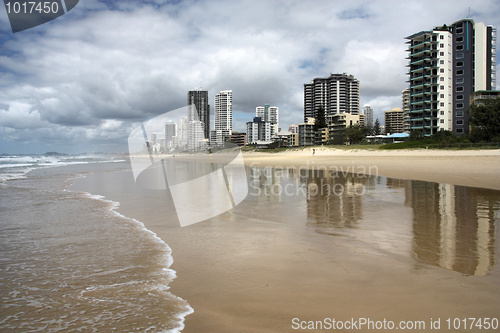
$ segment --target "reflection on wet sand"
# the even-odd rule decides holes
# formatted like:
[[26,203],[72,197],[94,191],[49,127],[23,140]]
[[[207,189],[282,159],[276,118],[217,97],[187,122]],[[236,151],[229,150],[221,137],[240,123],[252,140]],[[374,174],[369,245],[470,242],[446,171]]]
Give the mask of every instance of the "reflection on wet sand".
[[493,267],[495,260],[496,224],[498,220],[494,213],[499,211],[500,199],[498,191],[458,186],[447,184],[428,183],[419,181],[409,181],[406,192],[406,202],[413,210],[413,233],[414,237],[413,248],[415,255],[420,261],[471,275],[485,275]]
[[[500,219],[500,191],[410,180],[404,180],[381,177],[327,172],[326,170],[264,169],[249,168],[251,187],[259,190],[258,194],[259,200],[282,201],[292,196],[297,200],[305,201],[309,226],[319,233],[333,235],[342,234],[342,230],[351,230],[350,236],[356,237],[356,229],[360,233],[369,229],[363,223],[368,219],[372,220],[380,214],[379,222],[393,227],[394,233],[391,237],[397,238],[402,228],[406,228],[411,240],[410,248],[413,256],[420,262],[471,275],[485,275],[495,264],[497,233],[497,224]],[[385,209],[412,209],[408,217],[398,216],[388,219]],[[367,200],[371,200],[370,205],[378,208],[369,210],[365,209]],[[397,207],[384,205],[387,200]],[[294,191],[286,190],[290,185],[294,187]]]
[[303,181],[307,184],[308,194],[306,199],[307,203],[307,213],[309,222],[315,225],[321,233],[320,228],[358,228],[358,225],[363,218],[363,195],[368,187],[373,187],[374,177],[359,176],[351,174],[346,175],[342,174],[331,175],[310,171]]

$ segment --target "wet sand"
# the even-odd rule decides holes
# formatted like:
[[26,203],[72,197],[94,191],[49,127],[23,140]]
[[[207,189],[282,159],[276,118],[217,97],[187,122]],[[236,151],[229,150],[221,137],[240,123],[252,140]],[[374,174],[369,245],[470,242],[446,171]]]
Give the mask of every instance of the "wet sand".
[[[420,262],[410,249],[414,240],[406,231],[399,233],[398,228],[411,231],[413,212],[402,202],[395,203],[396,197],[374,201],[363,223],[375,233],[386,223],[396,229],[393,235],[390,230],[377,239],[363,241],[345,234],[323,234],[311,226],[304,200],[249,197],[234,209],[203,222],[182,228],[172,226],[164,221],[173,218],[172,208],[162,204],[165,198],[132,195],[126,188],[133,185],[130,175],[123,173],[118,181],[122,187],[120,193],[106,193],[109,199],[120,201],[122,214],[139,219],[172,248],[177,277],[171,285],[171,292],[188,301],[195,311],[186,318],[184,332],[295,332],[293,321],[321,321],[327,318],[347,321],[365,318],[375,321],[424,321],[426,326],[425,332],[430,331],[430,320],[441,320],[441,332],[462,331],[445,328],[446,318],[498,318],[500,313],[499,297],[500,269],[494,263],[486,276],[474,276]],[[312,150],[279,154],[244,154],[246,165],[279,167],[296,166],[359,167],[377,166],[379,175],[407,179],[414,179],[469,186],[500,189],[499,173],[500,151],[409,151],[405,152],[347,151],[326,151],[319,149],[312,157]],[[497,232],[492,250],[494,258],[498,262],[499,245]],[[333,330],[319,329],[307,332],[324,332]],[[355,332],[374,331],[365,327]],[[474,333],[480,330],[461,330]]]

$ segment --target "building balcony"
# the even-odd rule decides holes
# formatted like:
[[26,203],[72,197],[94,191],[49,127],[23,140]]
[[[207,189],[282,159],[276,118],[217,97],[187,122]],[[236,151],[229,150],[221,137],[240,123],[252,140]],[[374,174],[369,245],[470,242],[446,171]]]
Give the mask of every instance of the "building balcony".
[[410,45],[407,51],[409,51],[413,49],[416,49],[424,47],[429,47],[436,43],[437,42],[433,42],[430,40],[423,40],[425,41],[414,42],[413,45]]
[[413,57],[417,57],[425,55],[432,52],[433,50],[431,48],[427,48],[423,49],[414,50],[412,51],[416,51],[409,54]]

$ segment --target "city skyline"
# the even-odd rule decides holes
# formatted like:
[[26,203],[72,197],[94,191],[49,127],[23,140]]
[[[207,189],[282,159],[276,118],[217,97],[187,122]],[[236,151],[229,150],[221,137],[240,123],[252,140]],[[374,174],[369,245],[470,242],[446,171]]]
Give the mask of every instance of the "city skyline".
[[317,77],[324,77],[331,73],[350,73],[360,82],[360,108],[369,103],[374,111],[374,119],[382,120],[384,111],[401,106],[401,93],[408,85],[405,36],[468,17],[475,21],[500,27],[500,4],[496,1],[443,1],[430,4],[425,1],[376,1],[318,1],[312,6],[299,1],[283,2],[233,2],[229,4],[213,1],[171,3],[160,1],[149,3],[122,1],[118,2],[93,0],[82,2],[66,15],[49,23],[15,34],[10,29],[5,10],[0,10],[0,129],[0,153],[112,151],[119,152],[126,151],[126,136],[137,123],[186,105],[186,92],[198,86],[208,90],[210,103],[216,92],[231,88],[235,96],[233,107],[233,130],[244,131],[246,123],[252,119],[256,106],[266,102],[280,107],[280,125],[284,128],[303,121],[303,84]]

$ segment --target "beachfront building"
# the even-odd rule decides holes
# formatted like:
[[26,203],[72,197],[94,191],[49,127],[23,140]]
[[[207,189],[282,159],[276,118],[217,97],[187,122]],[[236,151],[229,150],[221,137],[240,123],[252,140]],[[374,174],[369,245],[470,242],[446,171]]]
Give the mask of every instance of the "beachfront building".
[[182,117],[184,118],[179,118],[177,121],[177,146],[182,150],[187,149],[188,137],[188,117]]
[[410,89],[406,89],[402,91],[402,108],[403,114],[404,130],[405,134],[410,132]]
[[409,57],[410,101],[410,130],[420,130],[424,136],[430,136],[440,130],[451,130],[458,135],[466,134],[469,130],[467,110],[469,106],[471,93],[478,90],[492,90],[496,85],[496,28],[480,23],[475,23],[470,19],[462,19],[449,26],[445,25],[429,31],[422,31],[406,37],[408,46]]
[[395,133],[404,133],[405,131],[404,114],[403,110],[400,109],[402,108],[392,108],[394,109],[390,110],[384,112],[385,118],[385,129],[389,132],[386,134]]
[[176,135],[176,126],[174,122],[170,120],[171,121],[166,122],[165,125],[165,134],[164,149],[165,151],[169,151],[175,148],[173,139]]
[[208,139],[210,132],[210,107],[209,103],[208,90],[199,89],[195,90],[188,91],[187,100],[187,105],[193,105],[196,107],[197,119],[193,119],[203,122],[204,137]]
[[326,117],[326,121],[328,130],[328,142],[339,143],[343,143],[343,137],[345,129],[354,125],[364,125],[365,120],[365,116],[363,114],[359,114],[355,115],[347,113],[343,113],[341,114],[337,114]]
[[298,125],[293,124],[289,126],[288,131],[291,133],[298,133]]
[[292,135],[292,133],[288,132],[280,132],[282,131],[275,133],[275,136],[273,141],[278,144],[278,147],[290,147],[290,135]]
[[265,106],[260,106],[256,107],[256,117],[260,117],[262,121],[270,123],[271,135],[272,138],[278,131],[279,121],[279,108],[275,106],[271,106],[268,104],[263,105]]
[[299,140],[298,125],[297,128],[297,132],[295,133],[290,133],[288,136],[288,146],[291,147],[298,147],[299,145]]
[[309,118],[315,118],[317,111],[320,106],[325,110],[325,116],[329,116],[342,113],[349,113],[354,115],[359,113],[360,105],[359,98],[360,100],[359,81],[353,76],[345,73],[343,74],[331,74],[326,78],[314,78],[311,83],[304,84],[304,123]]
[[242,132],[232,131],[232,133],[230,137],[230,141],[238,146],[244,146],[246,143],[246,137],[247,137],[246,133]]
[[204,122],[197,120],[191,120],[188,124],[188,151],[193,152],[197,151],[201,151],[207,149],[208,141],[204,135]]
[[500,91],[498,90],[478,90],[480,91],[476,91],[471,95],[470,104],[473,105],[479,105],[484,104],[485,101],[489,100],[500,99]]
[[311,117],[307,119],[305,123],[300,123],[298,126],[298,145],[301,146],[311,146],[315,144],[315,136],[316,130],[315,132],[314,127],[316,119]]
[[367,105],[363,106],[363,113],[365,117],[365,120],[364,125],[371,128],[372,126],[373,128],[373,107],[372,109],[370,105]]
[[315,144],[318,145],[322,145],[327,144],[329,140],[328,129],[326,126],[325,128],[321,128],[316,131],[315,136]]
[[212,145],[223,146],[225,141],[229,141],[232,133],[232,90],[224,90],[215,95],[215,117],[214,129],[211,133],[210,141]]
[[253,122],[246,122],[247,130],[247,143],[250,144],[256,143],[258,141],[266,141],[266,142],[271,140],[271,123],[264,121],[259,117],[254,117]]

